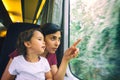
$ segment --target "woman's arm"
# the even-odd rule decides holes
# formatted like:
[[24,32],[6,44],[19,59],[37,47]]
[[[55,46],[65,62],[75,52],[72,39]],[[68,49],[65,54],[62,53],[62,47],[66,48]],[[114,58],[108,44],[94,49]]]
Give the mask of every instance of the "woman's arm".
[[57,69],[57,65],[55,66],[51,66],[51,68],[53,75],[54,80],[59,80],[57,79],[61,80],[64,80],[64,77],[66,72],[67,66],[70,60],[70,59],[74,58],[78,55],[79,49],[75,47],[77,46],[77,45],[80,41],[80,39],[76,41],[71,47],[66,50],[62,59],[61,63],[59,67],[59,69]]
[[62,80],[64,80],[64,77],[66,72],[68,61],[63,59],[62,59],[62,61],[59,67],[59,68],[58,70],[57,65],[55,65],[51,66],[52,73],[53,75],[53,79],[55,80],[59,80],[57,79]]
[[1,80],[14,80],[14,76],[12,76],[10,75],[8,70],[11,63],[13,59],[11,57],[9,61],[3,74]]

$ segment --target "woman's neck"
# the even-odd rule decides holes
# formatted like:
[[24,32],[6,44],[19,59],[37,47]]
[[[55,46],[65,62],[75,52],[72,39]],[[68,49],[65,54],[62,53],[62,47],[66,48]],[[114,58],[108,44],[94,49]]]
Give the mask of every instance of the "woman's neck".
[[43,54],[40,56],[46,57],[48,53],[49,52],[45,50]]

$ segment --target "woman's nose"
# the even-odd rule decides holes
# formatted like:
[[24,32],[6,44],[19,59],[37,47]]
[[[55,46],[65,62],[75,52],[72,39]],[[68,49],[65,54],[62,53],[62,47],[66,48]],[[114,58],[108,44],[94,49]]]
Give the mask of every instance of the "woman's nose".
[[56,40],[55,45],[58,46],[59,46],[60,42],[59,40]]

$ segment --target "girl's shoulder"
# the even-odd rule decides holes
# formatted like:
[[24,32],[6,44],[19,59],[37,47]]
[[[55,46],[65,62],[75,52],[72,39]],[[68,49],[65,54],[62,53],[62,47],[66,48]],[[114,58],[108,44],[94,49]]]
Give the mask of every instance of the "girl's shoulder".
[[44,57],[42,56],[38,57],[42,60],[48,60]]
[[20,60],[24,58],[23,55],[19,55],[15,57],[14,56],[13,60]]
[[19,56],[14,57],[12,61],[13,62],[17,63],[24,62],[24,58],[23,55],[19,55]]
[[39,62],[47,63],[46,62],[48,63],[48,60],[44,57],[40,56],[40,58]]

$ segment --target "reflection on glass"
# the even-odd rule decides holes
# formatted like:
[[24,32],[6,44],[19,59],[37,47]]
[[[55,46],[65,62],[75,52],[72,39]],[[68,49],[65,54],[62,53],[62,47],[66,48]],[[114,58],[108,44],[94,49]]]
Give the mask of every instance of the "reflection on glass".
[[71,44],[78,38],[82,38],[82,40],[80,44],[78,46],[80,50],[80,52],[77,58],[70,61],[70,66],[72,73],[78,77],[83,80],[120,80],[120,0],[70,0],[70,44]]

